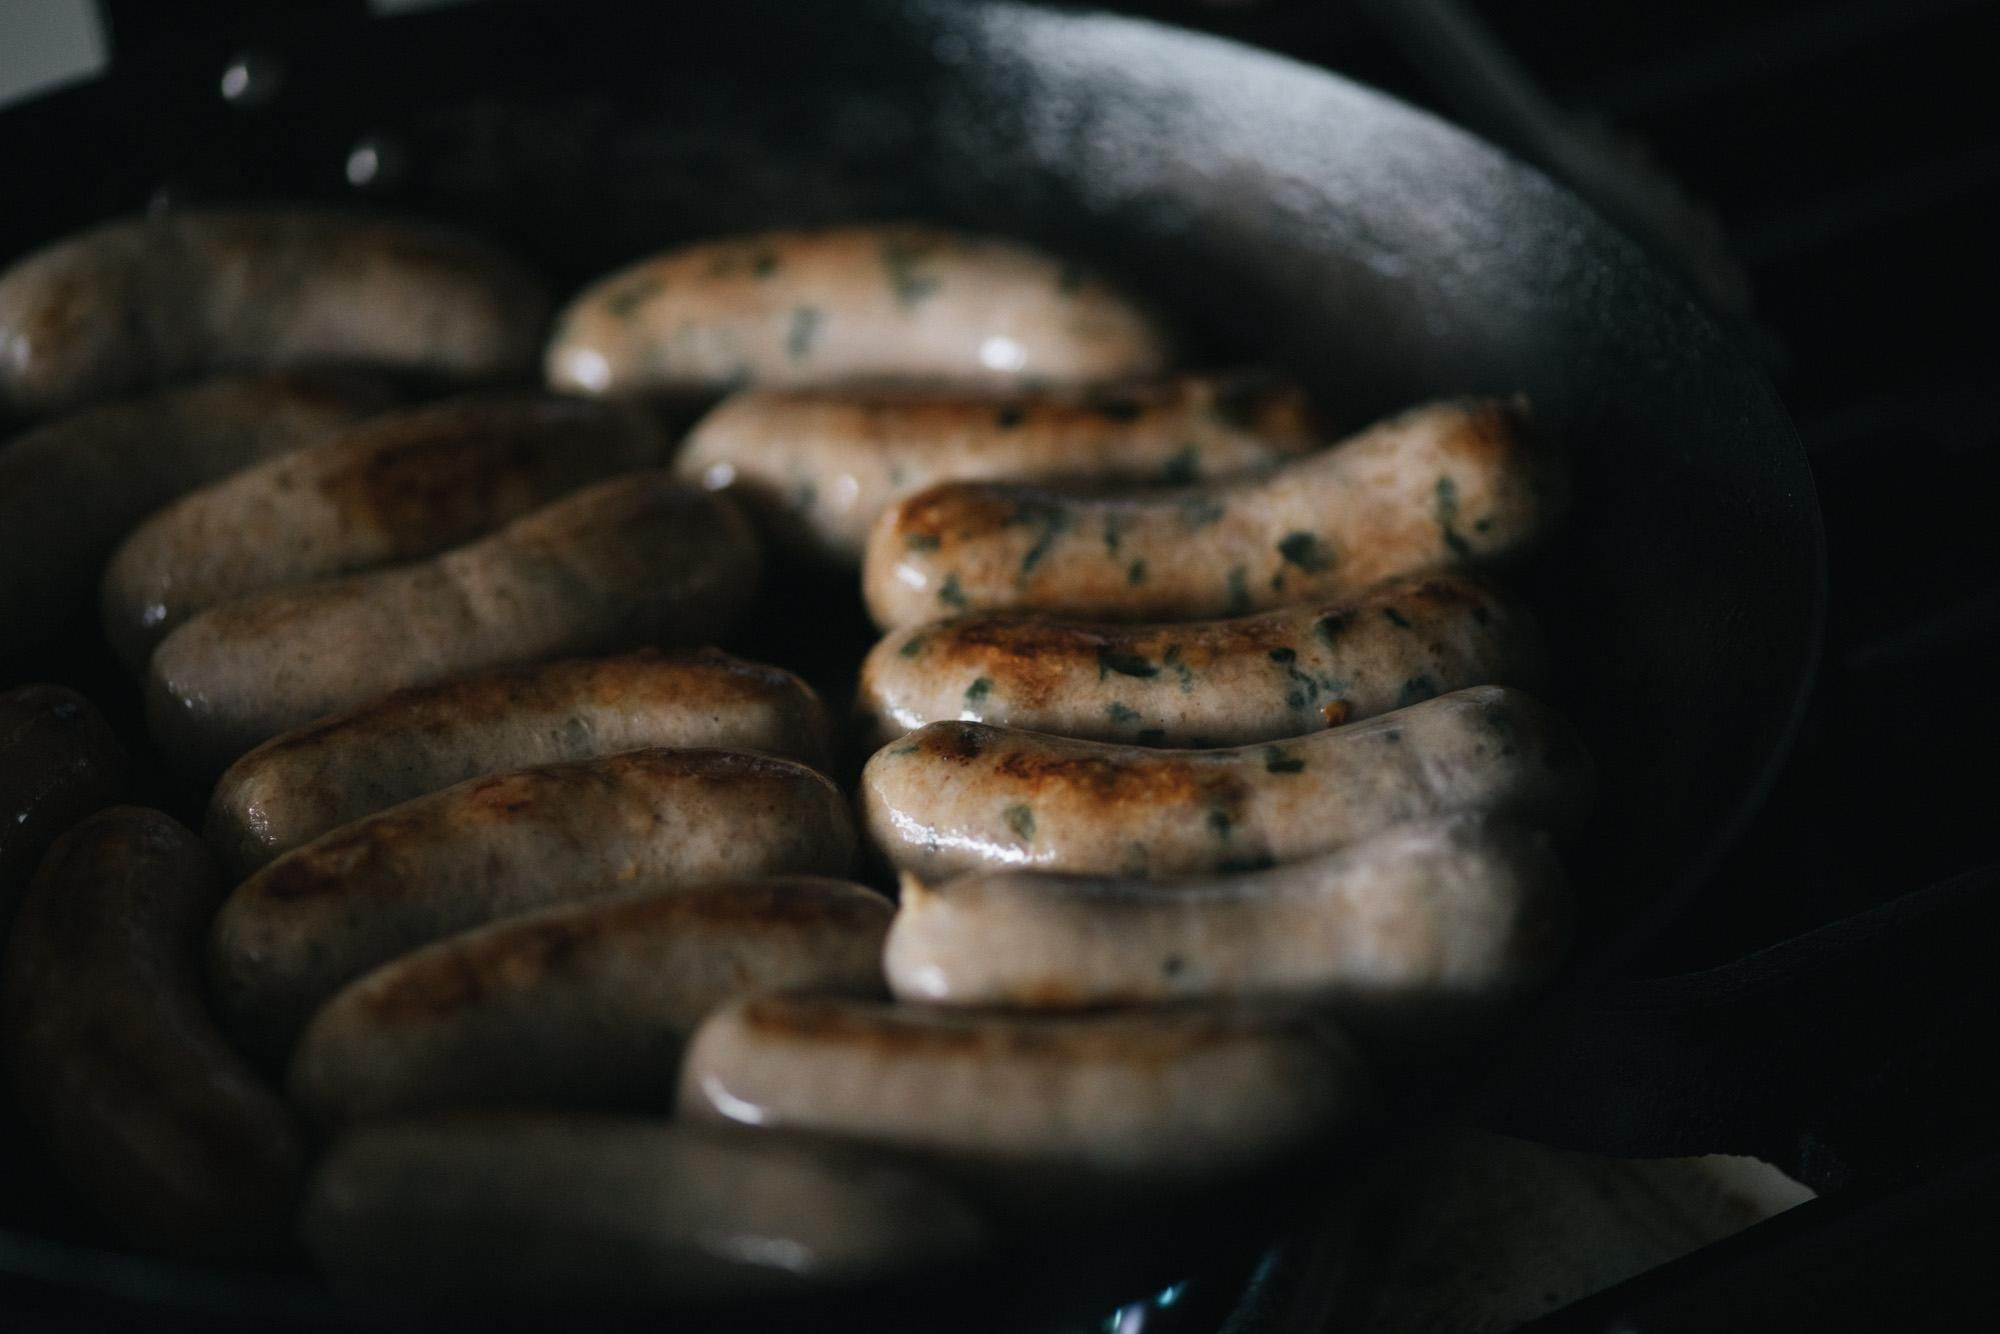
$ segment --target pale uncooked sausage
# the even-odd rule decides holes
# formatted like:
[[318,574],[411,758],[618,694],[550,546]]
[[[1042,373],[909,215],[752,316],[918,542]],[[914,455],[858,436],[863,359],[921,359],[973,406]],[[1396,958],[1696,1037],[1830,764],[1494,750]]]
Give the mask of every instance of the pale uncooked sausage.
[[772,231],[692,244],[633,264],[585,288],[561,313],[546,356],[546,377],[557,388],[588,393],[713,392],[753,385],[779,387],[896,380],[992,387],[1027,383],[1100,381],[1160,373],[1171,359],[1167,337],[1148,315],[1085,271],[1014,242],[915,224]]

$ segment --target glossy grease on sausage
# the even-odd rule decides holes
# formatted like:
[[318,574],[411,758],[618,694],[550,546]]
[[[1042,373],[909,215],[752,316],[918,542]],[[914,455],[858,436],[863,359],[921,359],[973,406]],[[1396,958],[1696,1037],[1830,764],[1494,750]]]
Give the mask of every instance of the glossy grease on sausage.
[[200,941],[221,894],[215,868],[196,836],[158,811],[114,806],[78,824],[49,851],[28,893],[7,953],[2,1021],[15,1095],[37,1137],[63,1173],[117,1234],[140,1249],[186,1259],[239,1263],[268,1256],[284,1247],[303,1165],[302,1137],[282,1102],[225,1042],[207,1012],[200,970]]
[[218,1006],[234,1031],[259,1051],[282,1052],[324,999],[362,973],[428,943],[497,919],[552,905],[721,878],[785,874],[845,874],[852,860],[856,839],[845,798],[828,779],[801,764],[734,751],[650,749],[478,778],[364,818],[282,856],[235,889],[218,917],[211,941],[211,984]]
[[709,1016],[689,1047],[682,1078],[681,1112],[685,1118],[814,1133],[912,1151],[1022,1180],[1068,1175],[1080,1181],[1165,1182],[1227,1177],[1332,1133],[1362,1105],[1370,1087],[1348,1044],[1321,1021],[1290,1012],[1210,1007],[1177,1007],[1080,1015],[981,1013],[823,996],[775,994],[734,1002]]
[[558,906],[475,928],[396,959],[354,981],[321,1008],[301,1038],[290,1065],[289,1095],[316,1125],[331,1126],[441,1110],[492,1107],[664,1112],[672,1108],[681,1047],[705,1013],[740,993],[801,986],[870,995],[881,991],[881,953],[892,910],[881,894],[835,879],[776,877],[689,885],[660,893]]
[[1552,710],[1516,689],[1477,686],[1296,740],[1215,750],[1167,750],[1075,740],[972,723],[936,722],[877,752],[863,770],[861,804],[867,832],[892,863],[926,879],[1010,867],[1099,875],[1162,876],[1260,868],[1333,850],[1396,823],[1467,809],[1514,814],[1525,823],[1568,831],[1578,825],[1588,800],[1592,766],[1572,728]]
[[963,611],[1015,608],[1122,621],[1194,620],[1240,615],[1292,603],[1350,596],[1392,577],[1516,557],[1550,532],[1566,495],[1559,462],[1545,442],[1530,438],[1522,404],[1484,400],[1434,404],[1400,415],[1317,454],[1250,476],[1182,488],[1087,493],[1026,483],[955,482],[936,485],[885,510],[870,534],[862,576],[870,613],[883,628],[899,628]]
[[587,483],[661,462],[666,447],[659,429],[641,413],[592,402],[517,394],[482,394],[386,414],[199,490],[156,513],[126,538],[104,571],[99,608],[107,636],[130,671],[142,673],[153,646],[190,615],[233,598],[432,555],[476,538]]
[[1479,683],[1533,686],[1542,676],[1539,636],[1526,608],[1481,581],[1443,572],[1394,581],[1356,598],[1301,604],[1223,621],[1141,625],[1067,620],[1036,613],[980,612],[892,632],[870,652],[862,668],[856,711],[877,746],[933,721],[958,719],[1088,739],[1158,746],[1230,746],[1297,736],[1367,717]]
[[585,288],[560,315],[546,357],[546,378],[555,387],[588,393],[715,392],[751,385],[785,387],[887,380],[936,381],[991,387],[1028,383],[1099,381],[1160,373],[1170,360],[1166,337],[1150,318],[1123,297],[1081,270],[1017,243],[914,224],[772,231],[692,244],[633,264]]
[[889,984],[900,1000],[931,1004],[1065,1009],[1223,998],[1303,1001],[1331,1009],[1351,1032],[1408,1040],[1438,1029],[1445,1015],[1453,1032],[1517,995],[1561,961],[1572,918],[1559,862],[1547,836],[1486,814],[1461,813],[1403,823],[1331,853],[1249,874],[1165,880],[1122,879],[1016,871],[973,873],[930,886],[908,876],[883,960]]
[[1273,464],[1317,446],[1325,439],[1301,389],[1267,374],[1195,375],[1113,386],[1085,394],[1048,391],[997,398],[938,392],[746,391],[724,401],[695,426],[676,462],[681,476],[731,490],[751,503],[775,541],[816,561],[858,566],[870,526],[886,506],[940,481],[975,479],[1075,479],[1170,484],[1221,477]]
[[367,376],[296,373],[269,377],[221,380],[91,409],[53,421],[0,446],[0,617],[0,665],[32,656],[51,636],[86,617],[103,565],[129,530],[158,508],[197,487],[309,443],[393,403],[388,386]]
[[574,761],[644,747],[715,747],[762,752],[824,768],[829,746],[829,720],[810,686],[789,672],[708,649],[670,654],[655,651],[497,670],[390,693],[269,740],[230,766],[211,795],[204,834],[229,872],[239,879],[281,854],[376,811],[478,776],[536,765]]
[[491,535],[427,561],[245,598],[204,611],[175,630],[154,652],[148,682],[148,726],[171,758],[193,773],[211,774],[268,738],[388,692],[502,665],[716,639],[745,611],[759,580],[761,560],[749,523],[731,501],[684,487],[657,469],[611,479],[537,510]]

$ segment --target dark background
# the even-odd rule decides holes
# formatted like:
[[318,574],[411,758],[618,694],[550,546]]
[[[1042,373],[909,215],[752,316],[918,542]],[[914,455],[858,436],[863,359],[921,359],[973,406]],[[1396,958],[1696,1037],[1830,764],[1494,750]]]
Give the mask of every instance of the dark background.
[[[1608,5],[1585,0],[1470,0],[1466,5],[1556,107],[1683,195],[1748,282],[1748,309],[1722,313],[1755,352],[1797,421],[1816,476],[1829,542],[1831,605],[1822,680],[1805,734],[1766,810],[1706,895],[1657,951],[1652,966],[1666,972],[1714,963],[1993,860],[2000,821],[2000,516],[2000,263],[1995,244],[2000,221],[2000,5],[1963,0],[1718,0]],[[1504,142],[1507,135],[1393,36],[1379,16],[1393,1],[1129,4],[1126,11],[1175,17],[1350,73]]]
[[[1752,348],[1794,416],[1812,461],[1827,531],[1832,599],[1821,679],[1804,733],[1765,810],[1682,923],[1658,944],[1643,971],[1671,975],[1709,967],[1995,861],[2000,805],[1994,746],[2000,732],[2000,330],[1990,313],[2000,289],[2000,90],[1992,71],[2000,43],[2000,5],[1962,0],[1711,0],[1621,5],[1581,0],[1466,0],[1462,12],[1480,22],[1561,127],[1671,202],[1658,210],[1669,260],[1694,255],[1718,315]],[[1107,6],[1206,28],[1350,74],[1429,108],[1563,174],[1561,164],[1413,39],[1399,0],[1152,0]],[[127,0],[107,5],[115,43],[169,41],[214,23],[236,31],[300,6],[232,0],[193,5]],[[1911,1236],[1961,1219],[1994,1197],[1990,1173],[1958,1180],[1948,1210],[1931,1194],[1872,1226]],[[1961,1261],[1934,1244],[1926,1271],[1866,1240],[1840,1263],[1876,1265],[1885,1284],[1950,1284]],[[14,37],[48,0],[1,0],[0,76],[21,47]],[[1944,1160],[1991,1151],[1991,1119],[1982,1138],[1944,1146]],[[1953,956],[1940,967],[1980,968],[1986,937]],[[1772,1307],[1781,1328],[1801,1312]],[[1873,1311],[1857,1327],[1886,1327]],[[1915,978],[1925,957],[1902,960]]]

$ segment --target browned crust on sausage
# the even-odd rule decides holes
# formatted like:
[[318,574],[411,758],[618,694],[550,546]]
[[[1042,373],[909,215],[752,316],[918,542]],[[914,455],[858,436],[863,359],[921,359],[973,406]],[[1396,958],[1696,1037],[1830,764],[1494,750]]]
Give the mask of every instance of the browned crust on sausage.
[[126,533],[152,511],[196,487],[311,441],[394,402],[386,385],[364,376],[302,373],[219,380],[99,407],[63,417],[0,446],[0,569],[8,572],[0,584],[0,663],[29,659],[47,635],[67,625],[95,595],[100,568]]
[[398,540],[410,556],[449,546],[452,533],[469,537],[599,475],[602,471],[578,467],[577,456],[622,443],[622,468],[650,461],[637,441],[645,429],[639,421],[598,404],[561,400],[539,394],[480,395],[386,417],[365,427],[366,450],[349,451],[313,483],[346,522]]
[[[442,953],[452,967],[403,970],[390,986],[370,987],[358,994],[362,1016],[384,1025],[422,1021],[475,1007],[492,994],[531,991],[538,981],[565,973],[599,941],[635,933],[653,934],[698,925],[751,927],[779,923],[803,933],[843,933],[875,924],[886,932],[890,912],[884,899],[843,882],[817,877],[775,877],[762,879],[712,882],[665,893],[536,914],[486,929],[479,940]],[[853,889],[851,896],[819,892],[834,886]]]
[[761,561],[749,523],[728,499],[686,488],[662,470],[642,470],[599,483],[534,511],[487,537],[427,560],[239,599],[204,611],[175,629],[153,654],[148,681],[148,721],[155,735],[188,773],[211,774],[269,738],[387,692],[506,665],[712,639],[740,614],[760,579]]
[[902,628],[953,610],[1039,609],[1108,620],[1161,621],[1206,619],[1357,593],[1386,580],[1430,570],[1514,559],[1547,534],[1565,500],[1562,459],[1529,431],[1522,403],[1481,400],[1430,404],[1310,455],[1259,473],[1179,489],[1083,489],[998,481],[946,481],[906,497],[883,512],[871,531],[864,562],[864,590],[878,624]]
[[[621,798],[637,789],[684,779],[698,780],[710,795],[784,785],[830,786],[827,779],[802,765],[756,754],[715,749],[644,749],[582,763],[550,765],[488,776],[448,789],[451,816],[471,827],[503,827],[520,817],[546,824],[543,813],[595,797]],[[249,883],[261,897],[284,902],[340,896],[365,877],[371,861],[393,862],[402,843],[427,844],[436,836],[440,807],[433,802],[392,809],[330,834],[274,863]],[[575,849],[580,856],[589,850],[579,841]]]
[[607,476],[657,462],[663,447],[658,433],[642,414],[619,405],[521,393],[477,394],[379,416],[297,452],[225,479],[164,509],[131,533],[104,569],[100,599],[106,632],[130,669],[139,672],[156,643],[187,617],[208,607],[259,592],[428,556],[473,539]]
[[363,818],[279,857],[234,890],[210,934],[210,986],[221,1012],[246,1044],[277,1056],[292,1042],[318,1005],[361,974],[446,936],[540,909],[729,877],[763,874],[844,874],[854,854],[855,833],[847,800],[829,779],[804,765],[738,751],[645,749],[470,780]]
[[[1006,661],[1008,697],[1032,708],[1049,704],[1079,668],[1100,662],[1106,652],[1130,655],[1157,663],[1171,652],[1189,669],[1198,673],[1224,658],[1261,654],[1293,646],[1301,615],[1291,608],[1224,620],[1160,624],[1087,623],[1034,612],[974,613],[937,622],[922,630],[924,662],[942,669],[962,672],[988,668],[996,659]],[[1411,581],[1398,581],[1359,597],[1328,601],[1310,613],[1310,618],[1365,613],[1404,599],[1418,599],[1440,609],[1481,607],[1492,597],[1478,582],[1456,574],[1437,573]]]
[[[495,669],[472,676],[399,690],[343,712],[323,718],[263,743],[252,755],[273,756],[296,750],[309,750],[344,730],[416,725],[462,716],[503,716],[552,697],[569,698],[576,685],[587,686],[581,702],[599,708],[644,708],[666,702],[694,708],[748,703],[798,692],[801,699],[817,699],[803,681],[784,669],[743,659],[711,647],[681,651],[643,649],[610,657]],[[656,668],[671,664],[679,670],[665,677]]]

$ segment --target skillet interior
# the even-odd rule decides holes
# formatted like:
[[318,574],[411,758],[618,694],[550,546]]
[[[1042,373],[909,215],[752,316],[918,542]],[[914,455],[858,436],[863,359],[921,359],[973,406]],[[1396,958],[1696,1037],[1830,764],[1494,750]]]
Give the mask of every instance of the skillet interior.
[[[1140,21],[1003,4],[735,2],[726,6],[499,5],[301,29],[274,42],[288,70],[277,97],[254,110],[225,104],[215,89],[233,46],[161,56],[0,115],[0,145],[21,188],[0,219],[0,257],[153,199],[358,199],[342,167],[361,135],[391,147],[390,168],[362,200],[463,222],[509,239],[572,284],[676,240],[749,226],[916,215],[1026,237],[1097,262],[1181,316],[1218,356],[1277,361],[1323,392],[1347,423],[1428,395],[1525,390],[1571,454],[1578,498],[1560,543],[1531,574],[1560,675],[1550,695],[1579,723],[1600,765],[1600,809],[1573,863],[1586,914],[1586,947],[1553,1006],[1629,952],[1694,890],[1760,794],[1794,726],[1815,655],[1823,593],[1819,517],[1800,447],[1759,374],[1637,251],[1556,187],[1450,127],[1365,89],[1282,59]],[[1276,1200],[1256,1195],[1055,1245],[1034,1263],[1042,1295],[1129,1296],[1127,1262],[1170,1273],[1166,1250],[1269,1224]],[[747,645],[816,678],[837,707],[868,637],[852,590],[782,598]],[[0,1271],[45,1269],[61,1256],[0,1237]],[[1020,1286],[1020,1258],[999,1284]]]

